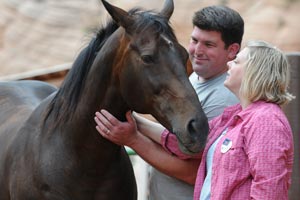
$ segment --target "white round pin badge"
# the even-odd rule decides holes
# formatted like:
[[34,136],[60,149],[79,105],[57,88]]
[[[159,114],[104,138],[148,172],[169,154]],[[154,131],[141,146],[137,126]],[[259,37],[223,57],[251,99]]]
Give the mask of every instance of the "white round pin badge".
[[226,153],[232,146],[232,141],[230,139],[226,138],[223,142],[221,148],[221,153]]

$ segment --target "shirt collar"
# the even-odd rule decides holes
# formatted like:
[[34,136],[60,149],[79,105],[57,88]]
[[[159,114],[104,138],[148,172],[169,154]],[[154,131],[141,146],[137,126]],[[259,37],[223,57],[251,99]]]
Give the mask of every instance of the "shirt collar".
[[265,101],[260,100],[258,101],[252,102],[246,109],[242,109],[242,105],[238,104],[225,108],[221,119],[221,125],[226,125],[224,124],[229,122],[228,126],[229,125],[233,125],[233,123],[238,123],[236,122],[240,120],[242,121],[250,115],[248,114],[253,112],[253,109],[256,109],[260,107],[264,107],[266,104],[270,104],[269,103]]

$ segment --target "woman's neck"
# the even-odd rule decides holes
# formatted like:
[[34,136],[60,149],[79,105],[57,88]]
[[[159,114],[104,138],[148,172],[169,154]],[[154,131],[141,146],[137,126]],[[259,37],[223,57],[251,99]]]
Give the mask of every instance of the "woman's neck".
[[243,97],[239,97],[240,103],[242,107],[243,110],[247,108],[251,103],[252,102],[247,99]]

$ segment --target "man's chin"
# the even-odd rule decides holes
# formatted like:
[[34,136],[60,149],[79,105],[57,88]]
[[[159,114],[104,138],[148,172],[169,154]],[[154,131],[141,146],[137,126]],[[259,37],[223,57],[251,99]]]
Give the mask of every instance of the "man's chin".
[[207,67],[208,65],[207,61],[193,61],[193,68],[198,68],[202,69]]

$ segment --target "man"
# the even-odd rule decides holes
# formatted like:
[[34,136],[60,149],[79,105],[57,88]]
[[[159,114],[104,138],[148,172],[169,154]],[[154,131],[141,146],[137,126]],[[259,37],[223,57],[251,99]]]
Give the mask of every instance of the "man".
[[[194,73],[190,75],[190,80],[198,96],[204,110],[209,120],[217,116],[222,113],[224,108],[238,102],[237,98],[223,85],[227,73],[227,61],[234,59],[240,48],[241,43],[244,30],[244,24],[243,20],[237,12],[227,7],[217,6],[209,6],[198,11],[194,14],[193,21],[193,29],[188,50]],[[150,200],[187,200],[193,198],[193,186],[186,183],[175,178],[168,176],[153,168],[151,175],[150,186]]]
[[[194,73],[190,75],[190,80],[197,93],[203,108],[209,120],[217,116],[222,113],[224,108],[238,102],[236,98],[223,84],[227,74],[227,62],[234,59],[240,48],[244,29],[244,22],[240,15],[235,11],[227,7],[221,6],[208,6],[196,12],[193,18],[193,29],[190,42],[188,49]],[[138,147],[134,150],[146,161],[154,167],[151,174],[150,187],[150,200],[187,200],[193,199],[193,187],[195,180],[198,167],[201,160],[197,159],[181,160],[167,153],[160,144],[160,134],[156,136],[143,132],[144,137],[140,138]],[[97,115],[96,121],[98,125],[97,129],[101,133],[99,118],[100,114]],[[125,122],[121,126],[127,126]],[[128,123],[133,123],[132,120]]]

